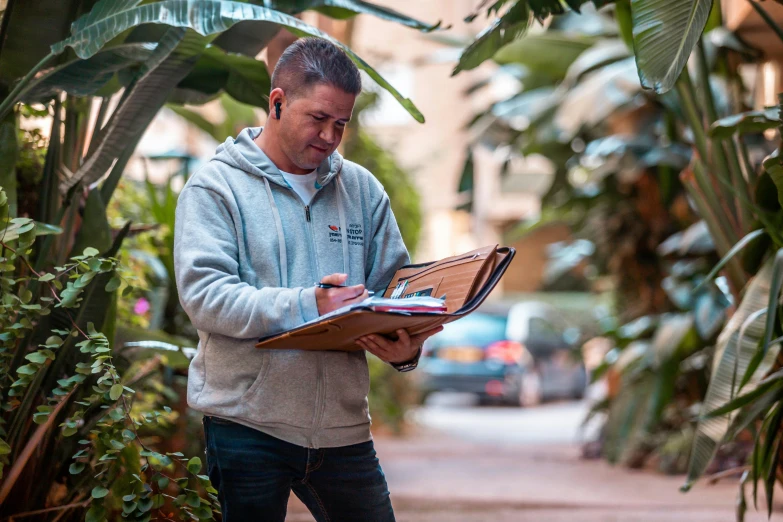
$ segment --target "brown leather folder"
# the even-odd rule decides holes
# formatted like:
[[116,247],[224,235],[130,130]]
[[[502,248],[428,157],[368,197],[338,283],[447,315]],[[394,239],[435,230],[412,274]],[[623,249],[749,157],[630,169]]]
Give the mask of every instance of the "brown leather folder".
[[447,312],[401,312],[397,311],[381,312],[366,308],[356,309],[281,333],[259,339],[256,348],[353,351],[362,349],[354,342],[360,337],[370,334],[383,334],[395,338],[397,330],[403,328],[413,335],[458,319],[472,312],[485,300],[507,269],[515,253],[514,248],[491,245],[463,254],[428,263],[406,265],[398,270],[384,292],[384,297],[391,297],[396,290],[398,298],[418,295],[445,296]]

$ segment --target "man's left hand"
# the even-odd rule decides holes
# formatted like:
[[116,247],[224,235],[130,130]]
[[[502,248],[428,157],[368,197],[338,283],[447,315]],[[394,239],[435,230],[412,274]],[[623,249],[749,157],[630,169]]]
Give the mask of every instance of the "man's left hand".
[[359,346],[386,362],[392,364],[398,364],[412,360],[416,355],[419,349],[427,338],[441,331],[444,327],[440,326],[412,336],[404,329],[397,330],[398,339],[394,341],[384,336],[376,334],[368,335],[360,338],[356,341]]

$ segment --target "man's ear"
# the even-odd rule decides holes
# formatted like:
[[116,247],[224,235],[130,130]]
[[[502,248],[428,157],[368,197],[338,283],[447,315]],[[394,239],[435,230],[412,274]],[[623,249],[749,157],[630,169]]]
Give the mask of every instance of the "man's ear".
[[270,103],[270,109],[269,116],[279,120],[281,113],[284,108],[285,102],[285,94],[283,90],[279,87],[272,90],[269,97]]

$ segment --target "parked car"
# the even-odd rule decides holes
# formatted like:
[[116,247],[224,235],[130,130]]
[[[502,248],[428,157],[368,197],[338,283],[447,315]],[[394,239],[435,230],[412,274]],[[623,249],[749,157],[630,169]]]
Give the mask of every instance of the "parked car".
[[452,391],[473,393],[483,400],[500,400],[505,403],[521,406],[531,406],[546,400],[559,399],[582,399],[587,385],[587,373],[581,361],[574,354],[578,351],[579,331],[568,324],[551,304],[537,302],[525,302],[512,305],[504,311],[489,312],[480,310],[454,322],[444,325],[444,330],[428,339],[425,344],[418,374],[419,384],[425,398],[434,391]]
[[444,329],[430,338],[425,342],[417,376],[424,398],[433,392],[444,391],[470,392],[484,399],[492,398],[516,405],[524,405],[529,402],[526,395],[528,390],[527,375],[532,370],[534,362],[532,356],[520,343],[509,340],[506,335],[507,319],[506,315],[497,315],[478,311],[454,322],[444,325]]
[[535,402],[554,399],[582,399],[588,383],[587,371],[579,355],[580,334],[578,328],[570,325],[555,307],[546,303],[532,301],[514,304],[510,309],[508,315],[507,338],[524,346],[535,360],[530,372],[531,392],[533,396],[528,398],[529,402]]

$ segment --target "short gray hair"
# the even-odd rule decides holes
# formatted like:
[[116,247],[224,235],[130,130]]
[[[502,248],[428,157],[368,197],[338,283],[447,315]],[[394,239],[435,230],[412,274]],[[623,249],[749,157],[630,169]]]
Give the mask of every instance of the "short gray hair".
[[360,71],[343,50],[325,39],[311,37],[299,39],[285,49],[278,61],[271,78],[271,89],[281,87],[289,98],[295,98],[311,87],[320,84],[331,85],[340,89],[349,94],[358,95],[362,90]]

